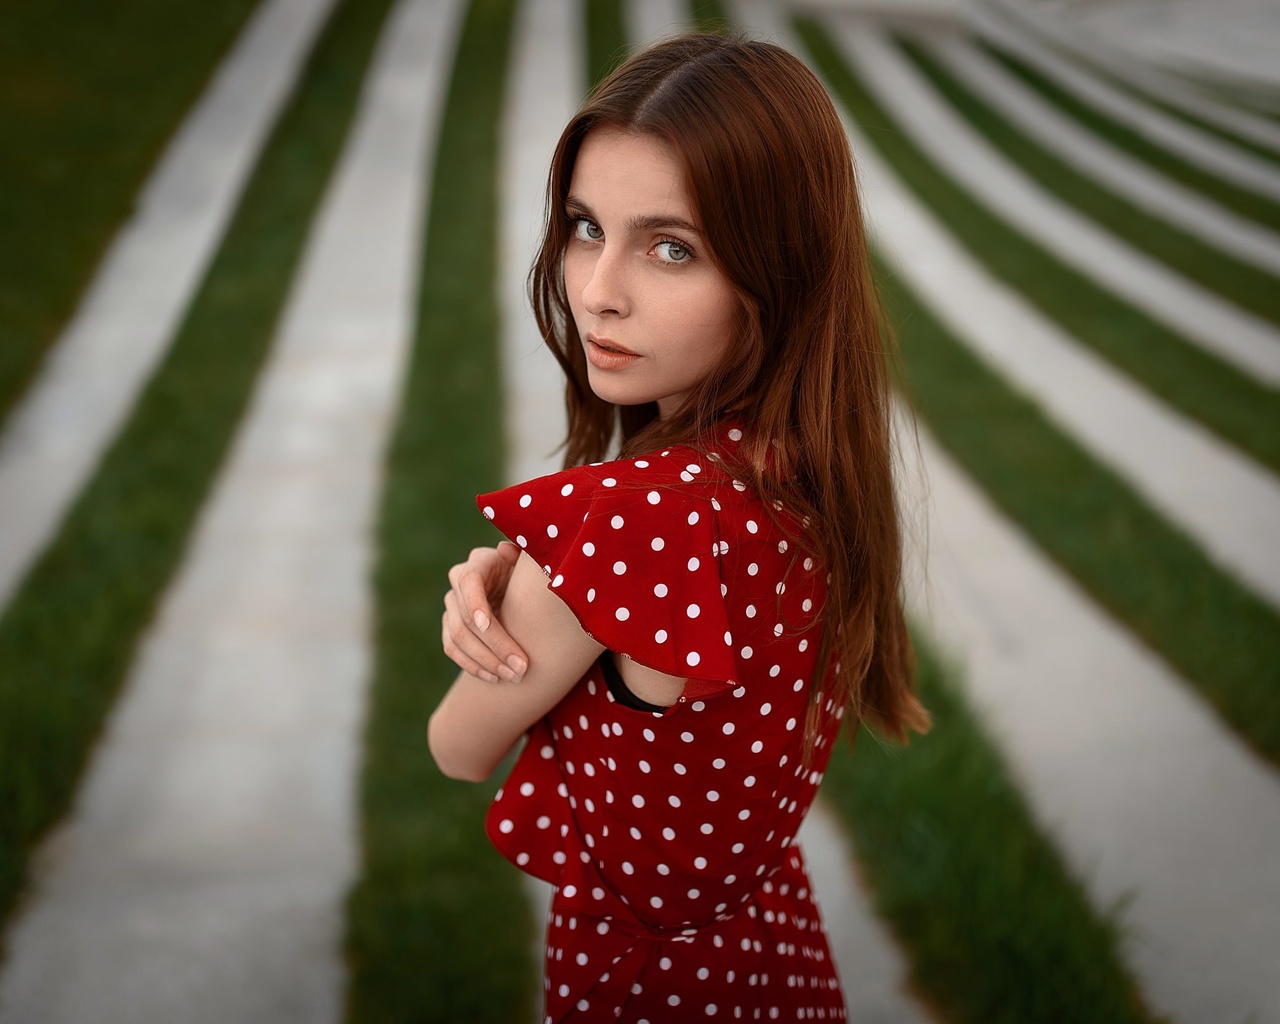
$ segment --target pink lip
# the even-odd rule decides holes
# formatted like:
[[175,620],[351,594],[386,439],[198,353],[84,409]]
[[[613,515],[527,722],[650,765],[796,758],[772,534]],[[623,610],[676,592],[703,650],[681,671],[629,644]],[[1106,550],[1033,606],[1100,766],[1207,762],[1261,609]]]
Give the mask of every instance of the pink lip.
[[606,350],[611,350],[623,354],[633,356],[637,354],[616,342],[610,339],[600,337],[591,332],[587,336],[587,341]]
[[600,370],[607,371],[621,370],[633,364],[641,356],[604,339],[597,340],[594,336],[587,335],[586,356],[591,365]]

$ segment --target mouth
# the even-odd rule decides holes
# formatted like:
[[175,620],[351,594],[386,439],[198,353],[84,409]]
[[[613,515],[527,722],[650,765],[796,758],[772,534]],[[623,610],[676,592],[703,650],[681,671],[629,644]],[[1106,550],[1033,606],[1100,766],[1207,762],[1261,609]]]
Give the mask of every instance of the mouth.
[[606,352],[629,356],[634,356],[638,354],[609,339],[599,337],[593,334],[588,334],[587,339],[588,343]]

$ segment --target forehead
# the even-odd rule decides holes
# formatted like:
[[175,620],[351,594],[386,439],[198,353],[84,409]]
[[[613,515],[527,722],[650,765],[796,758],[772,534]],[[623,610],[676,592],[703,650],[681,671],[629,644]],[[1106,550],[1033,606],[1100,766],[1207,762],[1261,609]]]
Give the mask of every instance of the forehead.
[[685,182],[684,168],[675,151],[665,141],[650,135],[632,133],[614,129],[595,129],[584,138],[576,158],[570,184],[570,195],[592,206],[592,211],[604,216],[606,212],[627,215],[669,215],[692,221],[692,207]]

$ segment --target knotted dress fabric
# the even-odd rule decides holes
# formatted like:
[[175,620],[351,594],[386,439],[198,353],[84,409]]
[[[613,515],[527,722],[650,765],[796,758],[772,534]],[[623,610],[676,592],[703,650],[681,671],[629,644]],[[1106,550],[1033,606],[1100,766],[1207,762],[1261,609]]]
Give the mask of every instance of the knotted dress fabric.
[[[487,834],[504,857],[555,887],[547,928],[545,984],[546,1022],[566,1022],[845,1019],[843,998],[796,836],[825,770],[842,710],[813,687],[827,574],[803,545],[805,530],[782,505],[766,506],[728,470],[742,430],[731,426],[700,451],[688,446],[567,470],[477,498],[481,511],[543,567],[552,589],[600,645],[655,670],[689,680],[678,702],[661,713],[633,709],[615,700],[597,663],[544,719],[538,722],[487,815]],[[819,706],[819,734],[809,763],[802,754],[809,701]]]

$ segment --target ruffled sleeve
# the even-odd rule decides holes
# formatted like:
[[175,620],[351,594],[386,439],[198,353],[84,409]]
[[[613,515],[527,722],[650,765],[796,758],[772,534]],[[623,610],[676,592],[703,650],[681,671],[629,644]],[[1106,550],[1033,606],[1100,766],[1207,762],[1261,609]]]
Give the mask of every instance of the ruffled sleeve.
[[574,468],[478,497],[477,505],[499,530],[536,560],[549,578],[549,588],[570,608],[586,632],[600,644],[657,671],[691,680],[686,696],[710,695],[736,685],[739,676],[725,607],[720,568],[721,545],[717,530],[714,467],[700,465],[693,453],[672,453]]

